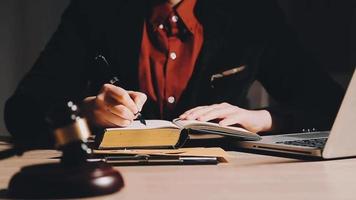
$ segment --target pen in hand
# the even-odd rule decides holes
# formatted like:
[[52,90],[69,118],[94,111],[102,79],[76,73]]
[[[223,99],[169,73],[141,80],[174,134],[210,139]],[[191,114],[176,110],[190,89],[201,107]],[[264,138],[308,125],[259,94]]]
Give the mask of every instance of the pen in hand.
[[[95,57],[95,60],[98,61],[100,60],[104,62],[107,67],[108,70],[110,74],[113,74],[110,69],[110,65],[106,58],[102,55],[99,55]],[[137,116],[137,118],[140,122],[141,123],[145,125],[146,127],[146,121],[141,113],[141,111],[137,111],[139,112],[133,114],[136,116]],[[119,79],[115,76],[113,76],[109,81],[109,83],[115,86],[120,87],[119,84]]]
[[[145,120],[143,116],[140,111],[137,113],[135,113],[135,116],[137,116],[137,118],[142,124],[147,125]],[[111,84],[119,87],[119,79],[117,77],[113,77],[109,82]]]

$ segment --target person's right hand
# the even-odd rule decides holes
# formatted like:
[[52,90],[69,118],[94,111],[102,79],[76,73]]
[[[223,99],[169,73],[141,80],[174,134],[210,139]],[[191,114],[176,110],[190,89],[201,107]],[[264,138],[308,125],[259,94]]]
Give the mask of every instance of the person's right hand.
[[105,84],[98,95],[85,98],[82,105],[83,115],[88,119],[89,123],[98,127],[105,128],[123,127],[127,126],[131,124],[133,120],[137,118],[137,114],[141,111],[143,106],[147,99],[147,97],[144,93],[131,91],[127,91],[122,88],[109,84]]

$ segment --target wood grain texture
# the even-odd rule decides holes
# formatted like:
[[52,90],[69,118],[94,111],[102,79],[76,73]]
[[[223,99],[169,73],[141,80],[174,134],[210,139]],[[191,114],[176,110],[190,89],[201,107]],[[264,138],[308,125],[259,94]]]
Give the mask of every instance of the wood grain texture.
[[[229,152],[233,157],[230,163],[213,166],[153,166],[121,167],[117,168],[123,175],[125,182],[125,188],[116,194],[93,199],[118,199],[123,200],[144,199],[151,200],[168,199],[172,200],[177,199],[214,199],[218,200],[229,199],[262,199],[266,200],[271,199],[275,200],[282,199],[314,199],[332,200],[339,199],[355,199],[354,187],[356,184],[356,159],[349,159],[329,161],[320,161],[308,162],[290,159],[257,155],[235,152]],[[24,154],[24,156],[1,161],[0,166],[0,191],[0,199],[4,197],[4,192],[12,175],[18,171],[21,167],[26,165],[50,162],[56,162],[52,158],[60,154],[55,151],[35,151]],[[0,145],[1,150],[6,146]]]

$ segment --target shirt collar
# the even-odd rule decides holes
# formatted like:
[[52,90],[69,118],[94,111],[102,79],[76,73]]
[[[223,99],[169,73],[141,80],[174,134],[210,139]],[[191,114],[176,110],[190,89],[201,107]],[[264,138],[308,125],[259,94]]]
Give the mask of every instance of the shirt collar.
[[183,0],[178,6],[176,9],[176,11],[178,15],[181,19],[185,25],[188,30],[192,33],[194,33],[196,28],[198,24],[199,25],[198,19],[196,18],[195,13],[194,11],[197,0]]
[[200,24],[198,20],[195,15],[194,11],[197,0],[181,0],[183,1],[176,6],[172,8],[169,4],[165,2],[163,3],[152,5],[150,17],[149,15],[149,21],[152,26],[156,28],[157,27],[161,24],[165,24],[166,20],[173,14],[171,13],[175,13],[179,16],[179,20],[183,20],[182,21],[185,26],[190,32],[194,34],[195,30],[196,27]]

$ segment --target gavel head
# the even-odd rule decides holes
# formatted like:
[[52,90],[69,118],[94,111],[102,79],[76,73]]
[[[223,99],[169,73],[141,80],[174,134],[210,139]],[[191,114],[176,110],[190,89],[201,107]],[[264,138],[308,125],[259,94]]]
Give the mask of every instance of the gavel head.
[[36,165],[25,167],[12,178],[9,185],[9,193],[11,197],[20,198],[73,198],[86,197],[110,194],[119,191],[124,185],[123,178],[119,172],[103,162],[87,162],[87,157],[91,152],[86,143],[90,135],[90,130],[85,119],[80,117],[79,113],[79,108],[72,102],[68,102],[66,106],[53,110],[51,116],[48,120],[52,127],[57,148],[63,152],[60,164],[56,163]]
[[53,132],[55,141],[56,148],[57,148],[63,152],[63,155],[61,160],[63,164],[67,166],[74,165],[86,162],[87,155],[91,153],[91,149],[87,147],[87,141],[91,134],[89,127],[86,120],[79,115],[80,111],[77,105],[70,101],[64,108],[64,110],[57,115],[58,119],[55,120],[53,124],[55,128]]

